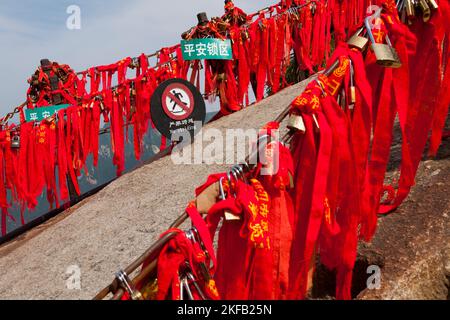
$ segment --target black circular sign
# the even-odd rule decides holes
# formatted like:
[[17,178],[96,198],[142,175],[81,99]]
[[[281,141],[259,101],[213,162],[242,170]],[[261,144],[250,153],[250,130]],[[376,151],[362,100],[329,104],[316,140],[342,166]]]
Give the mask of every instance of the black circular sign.
[[155,126],[160,133],[167,138],[171,139],[173,134],[185,132],[189,132],[192,138],[199,130],[198,121],[203,125],[205,121],[206,113],[205,103],[201,94],[194,85],[183,79],[175,78],[166,81],[159,85],[155,90],[151,99],[151,114],[152,120]]

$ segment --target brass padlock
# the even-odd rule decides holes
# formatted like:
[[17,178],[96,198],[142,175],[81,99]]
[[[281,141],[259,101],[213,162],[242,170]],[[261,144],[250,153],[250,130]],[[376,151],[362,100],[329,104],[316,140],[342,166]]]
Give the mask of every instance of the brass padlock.
[[354,86],[350,86],[350,100],[349,109],[352,110],[354,109],[354,106],[356,102],[356,88]]
[[302,116],[297,114],[291,114],[289,117],[287,125],[287,128],[292,131],[304,133],[306,132],[306,128]]
[[356,88],[354,82],[354,69],[352,61],[350,60],[349,64],[350,64],[350,93],[349,109],[352,110],[354,109],[354,106],[356,102]]
[[415,17],[415,7],[414,0],[405,0],[405,8],[406,14],[409,20]]
[[101,112],[104,112],[106,108],[105,107],[104,102],[103,104],[103,100],[100,100],[99,107]]
[[374,53],[376,57],[377,64],[384,66],[384,67],[397,68],[401,67],[402,64],[396,51],[393,47],[387,34],[386,37],[386,44],[380,43],[376,43],[372,33],[372,30],[369,23],[369,17],[365,19],[365,23],[368,34],[371,41],[371,46]]
[[362,27],[353,35],[350,38],[347,43],[349,47],[358,49],[359,50],[363,52],[366,50],[369,44],[369,39],[368,39],[365,37],[361,36],[361,34],[364,29],[364,27]]
[[386,37],[386,41],[392,53],[394,59],[391,65],[389,66],[392,68],[400,68],[402,65],[400,58],[397,52],[393,46],[392,45],[388,36],[387,34]]
[[371,45],[377,59],[377,63],[385,67],[397,68],[401,67],[401,63],[399,59],[398,55],[394,48],[392,46],[385,44],[381,44],[375,43]]
[[134,82],[132,82],[130,88],[130,114],[129,116],[131,121],[131,117],[135,114],[136,110],[136,95],[137,95],[135,87]]
[[339,106],[344,110],[347,103],[347,101],[346,92],[344,86],[343,88],[342,86],[341,91],[338,96],[337,102]]
[[427,0],[419,0],[419,6],[423,13],[423,20],[424,22],[428,22],[430,20],[431,16],[431,11],[429,6]]
[[429,4],[430,9],[434,11],[438,9],[439,7],[436,1],[434,0],[427,0],[428,6]]
[[19,149],[20,147],[20,136],[18,135],[14,135],[11,139],[11,148],[14,149]]

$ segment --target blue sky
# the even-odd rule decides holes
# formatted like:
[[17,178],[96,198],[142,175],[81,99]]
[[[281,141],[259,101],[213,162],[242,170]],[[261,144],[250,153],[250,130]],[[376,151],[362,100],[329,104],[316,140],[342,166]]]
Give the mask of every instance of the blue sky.
[[[92,66],[112,63],[126,56],[136,56],[143,52],[150,53],[162,47],[173,45],[179,41],[181,33],[196,23],[196,13],[203,11],[207,12],[209,17],[222,15],[223,11],[223,0],[130,0],[126,1],[107,0],[1,0],[0,5],[0,117],[25,100],[26,91],[28,87],[27,80],[39,64],[40,59],[44,58],[68,64],[76,70],[83,70]],[[70,30],[66,28],[66,21],[69,16],[65,11],[69,5],[78,5],[81,10],[81,30]],[[277,2],[276,0],[235,0],[235,4],[250,13],[258,9]]]

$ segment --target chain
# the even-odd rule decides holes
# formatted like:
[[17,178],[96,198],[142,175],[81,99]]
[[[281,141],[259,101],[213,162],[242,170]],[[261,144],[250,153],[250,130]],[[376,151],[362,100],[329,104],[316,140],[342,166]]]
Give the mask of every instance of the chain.
[[22,111],[26,104],[26,102],[25,102],[20,105],[21,106],[16,107],[13,111],[7,114],[6,115],[6,116],[0,119],[0,126],[2,126],[4,125],[17,114],[18,114]]

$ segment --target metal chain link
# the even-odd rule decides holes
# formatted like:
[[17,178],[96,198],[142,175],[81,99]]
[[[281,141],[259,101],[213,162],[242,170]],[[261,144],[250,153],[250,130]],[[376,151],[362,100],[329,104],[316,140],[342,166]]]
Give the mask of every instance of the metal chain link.
[[6,115],[6,116],[0,119],[0,126],[2,126],[4,125],[17,114],[18,114],[22,111],[26,104],[26,102],[25,102],[20,105],[21,106],[16,107],[13,111],[7,114]]

